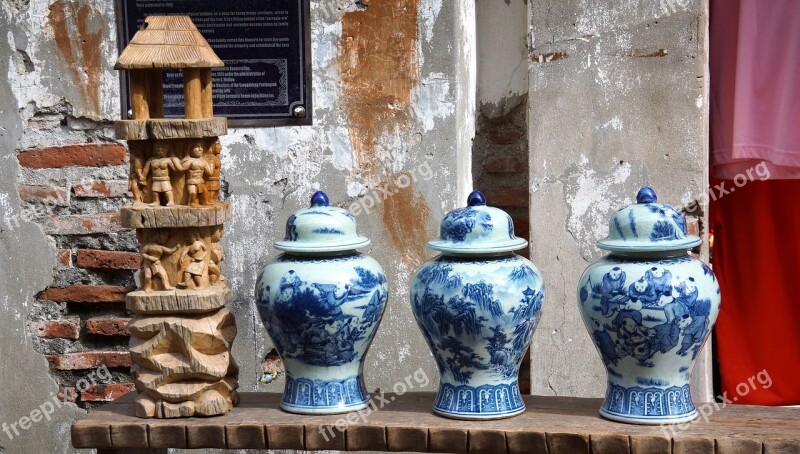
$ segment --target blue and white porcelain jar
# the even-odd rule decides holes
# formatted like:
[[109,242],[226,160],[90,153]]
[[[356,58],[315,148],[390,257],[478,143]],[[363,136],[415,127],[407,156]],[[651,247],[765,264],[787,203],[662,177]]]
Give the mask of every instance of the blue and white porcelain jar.
[[518,383],[519,368],[540,317],[544,294],[543,283],[539,271],[530,261],[512,252],[528,245],[526,240],[515,237],[511,217],[501,209],[486,206],[484,195],[476,191],[469,195],[468,206],[448,213],[441,223],[440,239],[428,242],[428,247],[443,253],[422,265],[413,281],[410,295],[414,315],[434,355],[440,374],[440,387],[433,406],[434,413],[458,419],[496,419],[517,415],[525,410]]
[[311,207],[294,213],[287,221],[285,240],[274,242],[274,247],[286,252],[264,266],[256,284],[256,301],[261,318],[285,366],[286,383],[281,406],[286,411],[304,414],[330,414],[348,412],[366,407],[369,398],[363,379],[363,361],[380,323],[388,297],[388,286],[382,267],[374,259],[355,251],[370,244],[369,239],[357,235],[355,218],[345,209],[330,206],[326,194],[317,191],[312,198]]
[[690,373],[695,359],[709,335],[718,315],[720,303],[720,290],[714,274],[706,264],[688,255],[687,250],[700,244],[701,238],[687,235],[685,217],[670,206],[656,203],[656,194],[650,187],[644,187],[638,192],[636,204],[625,207],[614,214],[610,222],[608,238],[598,241],[597,246],[612,253],[591,264],[583,274],[578,287],[578,303],[586,326],[607,368],[608,386],[600,414],[608,419],[635,424],[681,423],[694,419],[697,415],[689,389]]

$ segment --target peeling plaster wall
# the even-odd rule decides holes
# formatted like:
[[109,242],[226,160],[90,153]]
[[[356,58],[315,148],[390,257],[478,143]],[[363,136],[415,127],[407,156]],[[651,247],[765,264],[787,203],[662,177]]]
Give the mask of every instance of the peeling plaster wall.
[[[632,202],[639,187],[648,183],[657,190],[660,201],[682,207],[700,197],[707,188],[707,97],[706,54],[707,8],[703,0],[686,2],[683,9],[663,9],[659,2],[564,0],[531,0],[529,48],[530,113],[531,259],[542,269],[547,287],[543,318],[533,341],[531,367],[533,394],[602,396],[605,390],[605,371],[578,312],[575,286],[586,265],[604,254],[593,244],[607,234],[607,219],[617,209]],[[710,354],[709,344],[695,369],[695,394],[705,401],[711,397],[710,374],[705,368]],[[707,260],[706,245],[701,255]]]
[[[15,150],[33,147],[37,144],[74,140],[76,135],[86,139],[81,127],[54,137],[45,131],[24,131],[36,112],[46,114],[58,110],[69,110],[73,119],[84,119],[91,125],[93,119],[111,118],[118,115],[118,92],[116,76],[106,68],[113,64],[112,53],[115,47],[112,12],[109,2],[86,3],[62,1],[50,5],[45,2],[19,0],[0,2],[0,22],[5,33],[0,42],[0,104],[0,255],[0,385],[0,423],[14,424],[53,398],[59,389],[51,377],[45,357],[34,350],[27,317],[35,304],[35,295],[50,284],[52,271],[56,265],[55,243],[43,233],[42,229],[24,213],[17,189],[19,170]],[[34,424],[11,441],[5,433],[0,433],[0,452],[16,453],[33,452],[68,452],[72,450],[69,435],[71,422],[84,412],[72,404],[62,402],[50,418]],[[86,60],[89,64],[77,70],[68,69],[65,62],[78,63]],[[63,41],[64,35],[83,36],[86,40]]]
[[[310,127],[233,129],[223,139],[223,178],[235,213],[222,242],[226,248],[225,273],[236,296],[231,306],[240,330],[234,346],[242,391],[282,391],[283,380],[259,386],[262,359],[273,348],[257,316],[252,298],[256,271],[277,255],[270,242],[283,236],[285,219],[294,211],[307,205],[313,190],[324,189],[337,206],[362,206],[358,221],[361,232],[374,240],[368,252],[384,266],[390,281],[390,303],[365,366],[368,388],[387,389],[422,367],[435,387],[437,374],[433,359],[413,319],[407,297],[410,279],[422,261],[433,255],[422,245],[437,233],[442,214],[462,204],[471,185],[469,170],[470,142],[474,133],[474,6],[469,2],[443,2],[439,0],[312,1],[312,37],[315,125]],[[16,186],[23,176],[56,185],[48,170],[29,175],[17,165],[16,153],[28,149],[76,143],[110,142],[110,121],[120,118],[118,74],[112,68],[117,56],[114,2],[95,0],[0,0],[4,38],[0,40],[0,69],[8,76],[0,81],[0,252],[0,330],[3,334],[0,344],[0,422],[13,422],[26,415],[57,390],[43,355],[33,349],[27,324],[35,295],[53,283],[57,243],[42,231],[42,220],[24,217]],[[0,445],[8,452],[69,452],[69,424],[84,411],[66,403],[49,421],[40,422],[12,441],[0,432]],[[76,169],[98,178],[124,178],[125,168]],[[38,121],[43,114],[50,122]]]

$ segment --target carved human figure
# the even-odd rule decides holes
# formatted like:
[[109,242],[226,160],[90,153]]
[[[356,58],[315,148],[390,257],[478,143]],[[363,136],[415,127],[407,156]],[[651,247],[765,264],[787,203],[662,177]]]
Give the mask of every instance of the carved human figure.
[[207,267],[205,260],[209,253],[203,241],[197,239],[186,249],[183,252],[180,259],[182,265],[187,257],[189,260],[185,267],[182,282],[178,284],[178,288],[187,288],[191,289],[203,286],[202,279]]
[[132,195],[134,205],[139,205],[143,203],[142,188],[146,185],[146,180],[143,171],[144,163],[139,153],[131,149],[129,177],[129,190]]
[[224,250],[221,245],[220,242],[222,231],[221,229],[213,234],[210,253],[209,274],[210,285],[223,284],[227,281],[221,273],[222,262],[224,259]]
[[163,142],[155,142],[153,155],[146,163],[142,173],[145,178],[152,172],[152,183],[151,190],[153,194],[153,200],[151,204],[155,206],[161,205],[161,195],[163,195],[166,201],[165,206],[174,206],[174,201],[173,190],[170,179],[170,171],[183,171],[184,168],[176,157],[166,155],[171,145]]
[[189,204],[193,206],[208,205],[207,195],[208,195],[204,177],[212,173],[212,166],[207,160],[203,159],[203,148],[202,143],[198,142],[193,144],[190,150],[189,156],[185,157],[181,162],[183,169],[187,171],[187,175],[186,184],[189,195]]
[[158,277],[161,281],[165,291],[175,289],[170,284],[168,275],[160,259],[166,255],[171,255],[177,250],[177,246],[171,248],[155,243],[150,243],[142,246],[140,253],[143,259],[143,289],[147,292],[152,291],[153,287],[153,278]]
[[221,162],[220,156],[221,150],[221,144],[218,138],[210,147],[211,156],[206,156],[211,167],[211,171],[206,181],[207,197],[208,201],[211,203],[218,201],[220,186]]

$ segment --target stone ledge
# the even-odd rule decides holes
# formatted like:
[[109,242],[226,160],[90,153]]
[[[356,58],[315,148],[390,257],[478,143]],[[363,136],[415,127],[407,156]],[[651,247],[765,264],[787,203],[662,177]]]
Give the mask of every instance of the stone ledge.
[[193,138],[209,138],[227,135],[227,119],[222,117],[199,119],[160,119],[138,120],[121,120],[115,121],[115,135],[118,140],[150,140]]
[[228,202],[218,202],[212,205],[197,207],[178,205],[172,207],[141,205],[129,205],[121,208],[121,224],[127,228],[174,228],[201,227],[221,225],[232,218],[232,208]]
[[138,314],[192,314],[209,312],[220,308],[232,300],[233,294],[227,286],[212,286],[204,289],[156,291],[147,292],[139,290],[128,293],[126,297],[126,308]]

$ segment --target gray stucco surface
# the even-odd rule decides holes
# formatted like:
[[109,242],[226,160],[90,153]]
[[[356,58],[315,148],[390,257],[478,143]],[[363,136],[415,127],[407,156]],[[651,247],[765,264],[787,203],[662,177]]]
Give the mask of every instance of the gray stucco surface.
[[[634,201],[637,190],[645,184],[655,187],[660,201],[682,207],[701,197],[707,186],[707,151],[706,4],[702,1],[683,2],[686,8],[664,9],[659,2],[560,0],[533,0],[531,4],[529,124],[531,205],[531,258],[542,271],[547,286],[543,317],[533,341],[531,367],[532,393],[600,397],[605,391],[605,372],[579,314],[576,301],[576,284],[587,264],[605,254],[593,245],[608,232],[608,219],[614,211]],[[705,400],[711,397],[707,380],[693,390]],[[695,368],[695,383],[709,377],[702,365]]]

